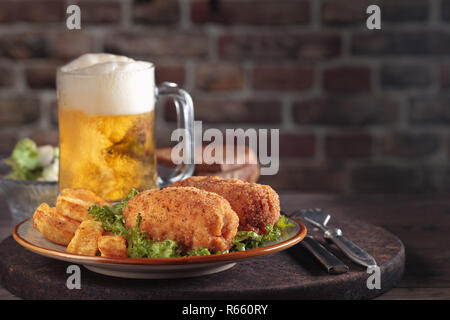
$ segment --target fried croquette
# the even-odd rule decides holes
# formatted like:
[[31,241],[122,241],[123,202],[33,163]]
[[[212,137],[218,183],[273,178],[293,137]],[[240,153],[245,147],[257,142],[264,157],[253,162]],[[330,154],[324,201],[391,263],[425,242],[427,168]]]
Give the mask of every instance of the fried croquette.
[[213,252],[229,250],[232,245],[232,241],[237,231],[239,220],[237,215],[226,200],[219,195],[195,188],[177,188],[173,187],[160,190],[150,190],[144,191],[130,199],[124,211],[125,221],[128,228],[135,226],[138,213],[142,216],[140,229],[146,232],[151,239],[158,241],[169,239],[176,241],[183,245],[188,251],[202,247],[206,248]]
[[181,181],[176,182],[168,187],[193,187],[218,194],[226,199],[239,217],[239,230],[246,231],[253,231],[259,234],[267,234],[266,225],[274,225],[278,220],[280,216],[280,203],[278,194],[269,186],[253,183],[244,182],[238,179],[225,179],[214,176],[194,176]]
[[98,250],[98,240],[102,235],[104,231],[102,227],[102,223],[97,221],[91,220],[84,220],[79,226],[76,231],[74,236],[68,245],[66,249],[67,252],[77,254],[92,256],[95,256]]
[[80,222],[92,219],[91,215],[88,212],[88,208],[95,204],[99,205],[100,207],[104,205],[109,205],[106,201],[91,191],[86,189],[71,189],[67,188],[62,190],[56,200],[56,211],[60,214],[65,216],[71,219],[76,220]]
[[42,203],[36,210],[33,216],[33,227],[41,232],[44,237],[49,240],[55,243],[62,245],[68,245],[75,233],[80,223],[76,221],[61,215],[57,213],[55,207],[50,207],[47,203]]

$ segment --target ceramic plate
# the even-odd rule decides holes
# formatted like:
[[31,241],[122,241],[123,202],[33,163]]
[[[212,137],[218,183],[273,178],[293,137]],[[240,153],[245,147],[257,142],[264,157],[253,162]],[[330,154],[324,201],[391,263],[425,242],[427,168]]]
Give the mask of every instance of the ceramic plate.
[[240,260],[272,253],[286,249],[300,242],[306,236],[306,227],[296,219],[288,218],[294,225],[285,229],[285,234],[278,242],[267,243],[262,247],[239,252],[217,255],[170,258],[112,258],[78,255],[65,252],[66,247],[55,244],[44,238],[38,230],[34,229],[32,219],[30,218],[18,224],[13,231],[13,237],[18,243],[27,249],[40,255],[55,259],[82,265],[92,271],[106,275],[127,278],[151,279],[180,278],[199,276],[220,272],[231,268]]

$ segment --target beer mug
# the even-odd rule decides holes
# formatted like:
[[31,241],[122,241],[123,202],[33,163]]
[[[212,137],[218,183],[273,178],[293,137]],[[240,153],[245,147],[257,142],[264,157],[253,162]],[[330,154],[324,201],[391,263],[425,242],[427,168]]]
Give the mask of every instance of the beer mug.
[[[189,94],[172,83],[163,83],[160,87],[155,86],[154,67],[152,63],[134,60],[126,57],[107,54],[85,54],[57,70],[57,91],[59,126],[60,163],[59,178],[59,190],[66,188],[83,188],[91,190],[108,201],[116,201],[124,198],[132,188],[140,190],[162,187],[176,181],[192,175],[194,168],[193,103]],[[157,175],[154,128],[155,122],[155,103],[161,96],[168,96],[174,99],[178,117],[178,127],[185,129],[184,149],[186,153],[184,157],[186,163],[178,166],[170,177],[162,178]]]

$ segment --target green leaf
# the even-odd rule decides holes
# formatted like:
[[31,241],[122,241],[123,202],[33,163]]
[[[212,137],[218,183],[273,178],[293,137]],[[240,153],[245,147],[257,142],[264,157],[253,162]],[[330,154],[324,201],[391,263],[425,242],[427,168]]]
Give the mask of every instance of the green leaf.
[[19,141],[14,148],[10,158],[6,159],[4,162],[10,166],[12,170],[10,174],[5,178],[16,180],[36,180],[41,174],[43,169],[41,164],[38,159],[38,155],[37,146],[35,142],[28,138],[26,138]]
[[40,162],[39,164],[38,157],[37,146],[35,142],[28,138],[26,138],[19,141],[16,145],[12,153],[11,158],[13,161],[17,163],[19,167],[25,170],[30,170],[28,171],[34,170],[40,167]]
[[59,158],[60,156],[60,151],[59,147],[54,147],[54,156],[55,158]]
[[293,226],[295,225],[289,221],[284,215],[281,215],[280,218],[275,225],[275,227],[282,230],[288,227]]
[[268,242],[277,241],[281,238],[286,228],[290,226],[293,226],[283,214],[274,226],[268,225],[266,227],[267,233],[264,235],[259,235],[252,231],[238,231],[236,235],[233,240],[233,245],[229,251],[243,251],[260,247]]
[[175,241],[168,239],[167,239],[160,242],[154,242],[150,246],[150,248],[148,252],[148,257],[162,257],[164,258],[177,257],[181,256],[181,249],[178,243]]
[[198,256],[211,255],[210,251],[207,248],[201,247],[187,253],[187,256]]

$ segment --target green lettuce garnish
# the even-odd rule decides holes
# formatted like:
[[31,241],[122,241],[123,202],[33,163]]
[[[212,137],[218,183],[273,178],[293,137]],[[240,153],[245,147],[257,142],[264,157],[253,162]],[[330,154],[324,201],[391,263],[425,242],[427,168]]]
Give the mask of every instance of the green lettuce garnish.
[[198,256],[211,255],[210,251],[207,248],[201,247],[200,248],[190,251],[187,254],[187,256]]
[[[15,180],[37,180],[38,178],[42,179],[42,175],[45,168],[43,167],[50,167],[51,164],[59,158],[59,148],[50,149],[51,154],[49,160],[53,161],[50,163],[41,163],[40,159],[40,155],[47,155],[44,150],[48,151],[48,147],[38,147],[34,141],[28,138],[22,139],[16,144],[10,157],[3,161],[12,168],[11,173],[5,177],[8,179]],[[44,175],[44,179],[49,178]]]
[[274,226],[268,225],[266,226],[267,234],[263,235],[260,235],[252,231],[238,231],[233,241],[233,245],[229,251],[243,251],[260,247],[264,244],[268,242],[275,241],[279,240],[283,235],[287,228],[294,225],[283,215],[281,215],[280,218]]
[[10,174],[5,178],[15,180],[36,180],[41,174],[43,169],[38,159],[38,149],[36,144],[32,139],[26,138],[19,141],[14,148],[10,158],[6,159],[5,163],[11,166],[12,170]]
[[276,222],[275,227],[283,231],[285,229],[288,227],[294,226],[294,224],[290,222],[289,221],[286,217],[287,216],[281,215],[279,220]]

